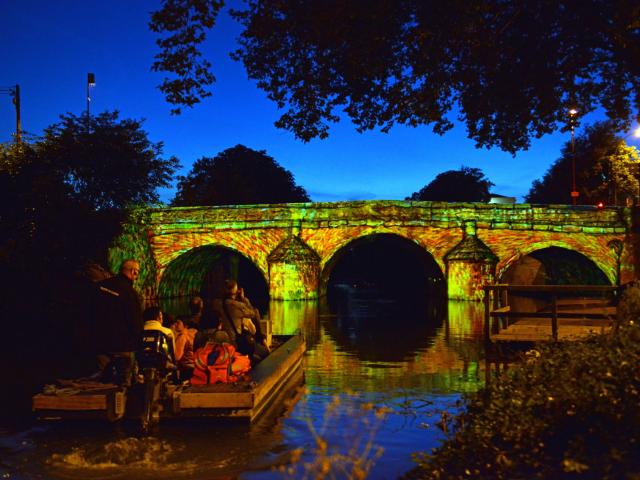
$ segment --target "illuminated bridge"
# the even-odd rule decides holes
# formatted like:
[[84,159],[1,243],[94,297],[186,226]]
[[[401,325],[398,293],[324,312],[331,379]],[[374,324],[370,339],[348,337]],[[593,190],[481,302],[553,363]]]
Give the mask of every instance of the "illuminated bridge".
[[218,253],[231,252],[253,265],[267,286],[270,298],[284,300],[316,298],[325,294],[331,273],[343,254],[363,239],[384,236],[409,244],[418,257],[423,256],[433,264],[445,282],[449,299],[480,300],[482,284],[497,282],[514,282],[514,268],[537,252],[553,249],[576,255],[591,265],[608,284],[624,283],[635,279],[636,245],[631,209],[552,205],[456,203],[392,201],[358,201],[350,202],[149,209],[135,212],[110,253],[111,268],[116,269],[123,258],[134,257],[142,260],[141,287],[146,298],[198,295]]

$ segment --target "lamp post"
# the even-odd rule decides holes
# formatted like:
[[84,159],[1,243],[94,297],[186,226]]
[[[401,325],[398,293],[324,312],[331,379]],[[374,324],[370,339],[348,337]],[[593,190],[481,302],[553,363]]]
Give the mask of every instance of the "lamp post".
[[16,131],[15,135],[16,143],[20,144],[22,140],[21,119],[20,92],[20,86],[16,84],[15,86],[11,87],[0,87],[0,93],[7,93],[13,97],[11,102],[15,105],[16,119]]
[[576,177],[575,154],[575,142],[574,133],[576,122],[576,116],[578,112],[575,108],[569,109],[569,124],[571,131],[571,142],[572,164],[572,190],[570,194],[572,198],[572,203],[575,207],[579,193],[576,187]]
[[89,117],[90,113],[90,104],[91,98],[90,93],[90,89],[95,86],[95,77],[94,73],[88,73],[87,76],[87,94],[86,98],[87,104],[87,117]]

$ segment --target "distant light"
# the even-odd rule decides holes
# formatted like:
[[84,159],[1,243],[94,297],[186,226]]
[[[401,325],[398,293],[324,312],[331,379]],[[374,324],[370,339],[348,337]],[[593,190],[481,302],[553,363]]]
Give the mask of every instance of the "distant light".
[[597,205],[596,205],[598,209],[603,209],[605,206],[603,202],[598,202]]
[[637,127],[633,133],[634,136],[640,138],[640,126],[638,127]]
[[578,110],[574,108],[573,108],[569,110],[569,114],[572,115],[576,115],[578,112]]

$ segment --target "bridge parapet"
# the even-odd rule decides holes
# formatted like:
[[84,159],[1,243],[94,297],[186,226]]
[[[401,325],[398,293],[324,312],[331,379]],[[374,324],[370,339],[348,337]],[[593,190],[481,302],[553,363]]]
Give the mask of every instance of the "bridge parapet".
[[626,233],[631,227],[631,209],[611,207],[603,209],[590,206],[514,204],[510,205],[475,203],[421,202],[415,201],[357,201],[353,202],[339,202],[203,207],[176,207],[151,210],[151,226],[159,233],[169,233],[178,230],[264,228],[332,228],[344,226],[381,225],[427,226],[439,228],[450,228],[461,227],[466,221],[474,221],[478,229],[535,230],[556,232],[613,233]]

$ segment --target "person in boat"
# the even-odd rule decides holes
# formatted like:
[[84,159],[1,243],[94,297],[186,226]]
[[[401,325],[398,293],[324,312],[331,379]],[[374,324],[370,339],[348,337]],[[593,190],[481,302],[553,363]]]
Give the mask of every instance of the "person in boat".
[[190,315],[186,318],[184,320],[185,325],[191,328],[199,329],[203,313],[204,306],[204,302],[202,298],[198,296],[195,296],[190,299],[189,305]]
[[[177,370],[175,358],[175,338],[173,330],[163,324],[164,318],[162,311],[158,306],[152,306],[145,309],[143,313],[143,317],[145,321],[143,331],[141,348],[137,355],[141,356],[137,358],[139,366],[141,362],[147,365],[149,358],[149,354],[156,359],[151,362],[155,366],[164,370],[173,371]],[[163,335],[158,340],[146,332],[158,332]],[[158,363],[156,354],[160,354],[164,363]],[[174,376],[174,380],[178,379]]]
[[140,298],[134,287],[134,282],[138,277],[140,270],[140,263],[133,259],[127,259],[122,263],[118,274],[97,283],[96,299],[93,307],[95,320],[95,343],[97,354],[97,362],[103,381],[111,381],[126,386],[131,385],[134,361],[134,355],[143,327],[143,322]]
[[154,330],[162,332],[167,337],[169,345],[169,353],[175,360],[175,340],[174,331],[170,328],[163,325],[163,314],[159,306],[152,306],[145,309],[143,313],[143,318],[145,322],[143,327],[144,331]]
[[195,337],[198,332],[195,328],[191,328],[185,325],[184,321],[180,318],[175,318],[172,322],[168,322],[167,325],[173,331],[175,340],[175,359],[179,372],[181,380],[188,380],[192,374],[194,366],[194,345]]
[[[200,329],[196,333],[193,346],[194,351],[202,347],[207,343],[230,343],[236,348],[235,335],[230,327],[225,328],[225,324],[223,323],[221,314],[215,309],[211,307],[203,316]],[[224,322],[229,326],[229,322]]]
[[238,351],[242,354],[249,355],[253,363],[257,363],[268,355],[269,351],[266,343],[266,339],[260,329],[260,315],[258,310],[252,306],[248,298],[244,295],[244,291],[238,285],[236,281],[232,279],[228,279],[225,283],[226,289],[225,299],[222,303],[223,313],[227,316],[234,331]]

